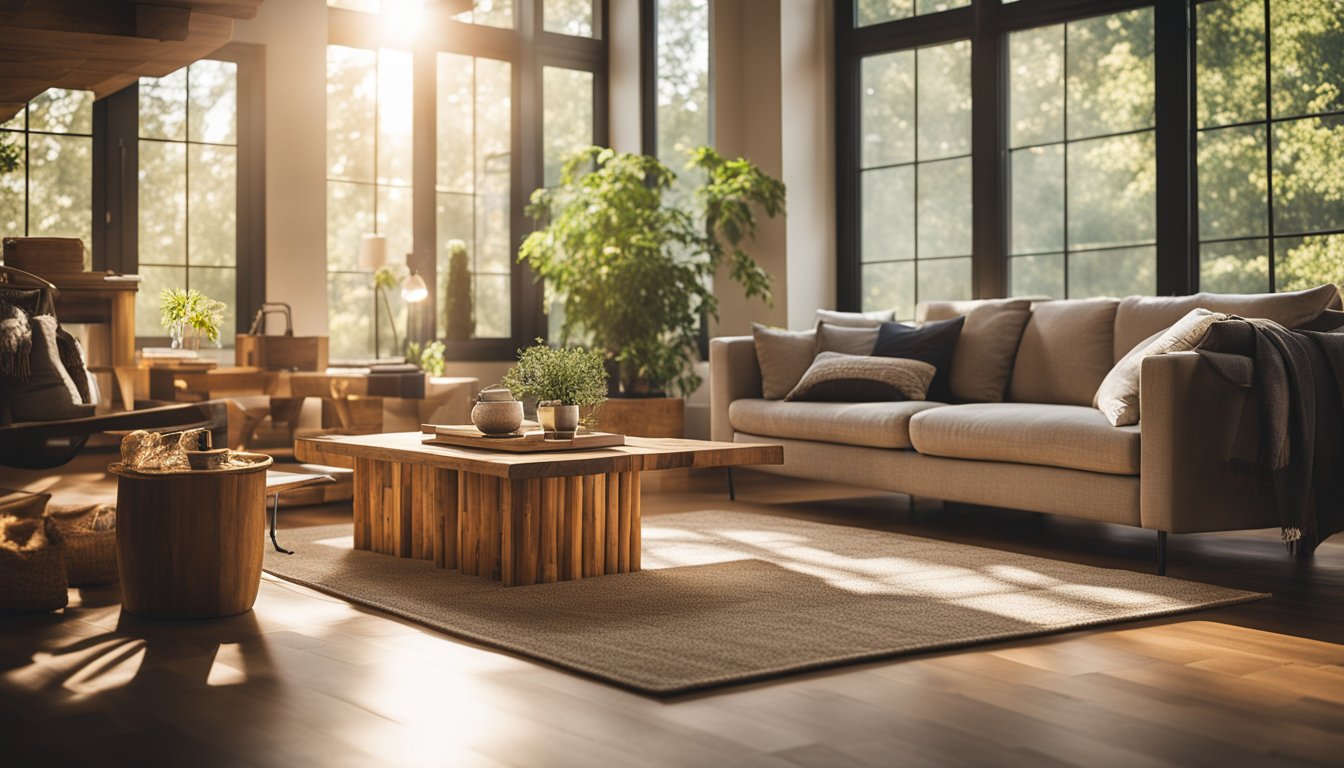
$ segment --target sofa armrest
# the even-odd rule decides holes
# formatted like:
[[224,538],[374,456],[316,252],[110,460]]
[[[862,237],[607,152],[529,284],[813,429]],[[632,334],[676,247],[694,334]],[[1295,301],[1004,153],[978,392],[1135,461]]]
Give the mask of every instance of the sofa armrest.
[[733,430],[728,418],[729,406],[733,400],[748,398],[758,398],[762,396],[762,380],[753,337],[749,336],[715,337],[710,341],[711,423],[711,440],[732,442]]
[[1227,469],[1230,456],[1254,456],[1258,418],[1258,401],[1255,390],[1230,384],[1194,351],[1145,357],[1142,362],[1140,394],[1141,430],[1141,525],[1146,528],[1177,533],[1266,527],[1278,524],[1271,486],[1263,478],[1231,475]]

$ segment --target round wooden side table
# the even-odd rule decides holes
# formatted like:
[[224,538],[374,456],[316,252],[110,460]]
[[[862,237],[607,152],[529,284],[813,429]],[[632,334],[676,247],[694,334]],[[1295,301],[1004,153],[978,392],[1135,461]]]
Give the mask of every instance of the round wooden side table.
[[152,618],[208,618],[228,616],[251,610],[259,590],[265,532],[265,480],[271,457],[259,454],[234,454],[249,463],[245,467],[174,472],[141,472],[114,463],[107,470],[118,477],[117,550],[123,607],[129,613]]

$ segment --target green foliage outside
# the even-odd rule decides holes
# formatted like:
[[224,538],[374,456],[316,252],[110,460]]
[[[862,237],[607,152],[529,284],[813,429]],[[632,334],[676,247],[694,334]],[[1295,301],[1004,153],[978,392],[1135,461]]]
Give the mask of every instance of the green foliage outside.
[[757,209],[772,217],[784,211],[785,185],[743,159],[727,160],[705,146],[694,151],[688,167],[703,173],[706,181],[696,188],[693,207],[671,203],[666,194],[677,176],[656,158],[591,147],[565,161],[558,187],[534,191],[528,213],[547,224],[524,240],[519,258],[532,266],[565,308],[562,339],[583,338],[604,351],[618,364],[622,391],[634,395],[660,391],[685,395],[698,387],[701,379],[692,370],[701,313],[717,318],[718,300],[708,284],[720,266],[753,297],[770,300],[770,278],[742,247],[755,238]]
[[472,338],[475,328],[473,289],[468,254],[465,242],[459,239],[452,239],[447,244],[449,260],[443,311],[444,315],[445,339],[457,341],[464,341]]
[[408,341],[406,347],[406,357],[408,361],[414,363],[423,371],[432,376],[443,376],[446,366],[444,356],[446,348],[443,342],[435,340],[422,345],[418,342]]
[[598,406],[606,399],[608,374],[605,368],[605,357],[601,351],[574,347],[551,348],[538,338],[535,345],[518,351],[518,363],[506,373],[501,382],[517,398],[536,397],[540,404],[557,404],[587,406]]
[[213,343],[218,343],[220,339],[220,329],[227,306],[224,302],[211,299],[195,289],[177,289],[164,289],[160,295],[161,325],[179,338],[186,329],[191,329],[203,335]]

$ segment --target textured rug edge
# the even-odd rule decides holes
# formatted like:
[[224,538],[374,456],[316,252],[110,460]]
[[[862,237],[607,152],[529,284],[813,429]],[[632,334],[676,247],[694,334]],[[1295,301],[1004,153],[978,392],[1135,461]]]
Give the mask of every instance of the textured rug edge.
[[[445,635],[492,649],[509,653],[531,662],[578,674],[593,680],[645,695],[667,698],[778,679],[789,676],[902,657],[938,653],[1010,641],[1035,639],[1095,628],[1156,619],[1242,604],[1272,597],[1271,593],[1249,592],[1193,606],[1155,609],[1118,617],[1097,618],[1068,625],[993,634],[969,640],[953,640],[933,645],[887,649],[843,655],[811,663],[800,663],[755,669],[745,673],[707,677],[693,682],[671,685],[650,684],[616,676],[582,663],[541,656],[516,644],[436,622],[414,612],[380,604],[355,594],[298,577],[280,574],[264,565],[263,570],[276,579],[299,585],[353,604],[402,619]],[[1125,571],[1120,569],[1089,566],[1103,570]]]

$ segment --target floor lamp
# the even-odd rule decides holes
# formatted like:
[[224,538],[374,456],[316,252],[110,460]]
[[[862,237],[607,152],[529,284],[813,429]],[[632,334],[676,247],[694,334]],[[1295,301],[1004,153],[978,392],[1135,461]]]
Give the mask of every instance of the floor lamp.
[[[374,360],[380,359],[379,339],[380,335],[380,317],[378,311],[378,298],[382,298],[382,305],[388,317],[394,340],[394,348],[400,346],[395,322],[385,292],[386,288],[397,284],[390,265],[387,264],[387,245],[385,236],[376,234],[367,234],[362,237],[358,260],[359,269],[374,271],[375,295],[375,337]],[[408,304],[418,303],[428,297],[427,283],[412,269],[400,282],[401,296]]]

